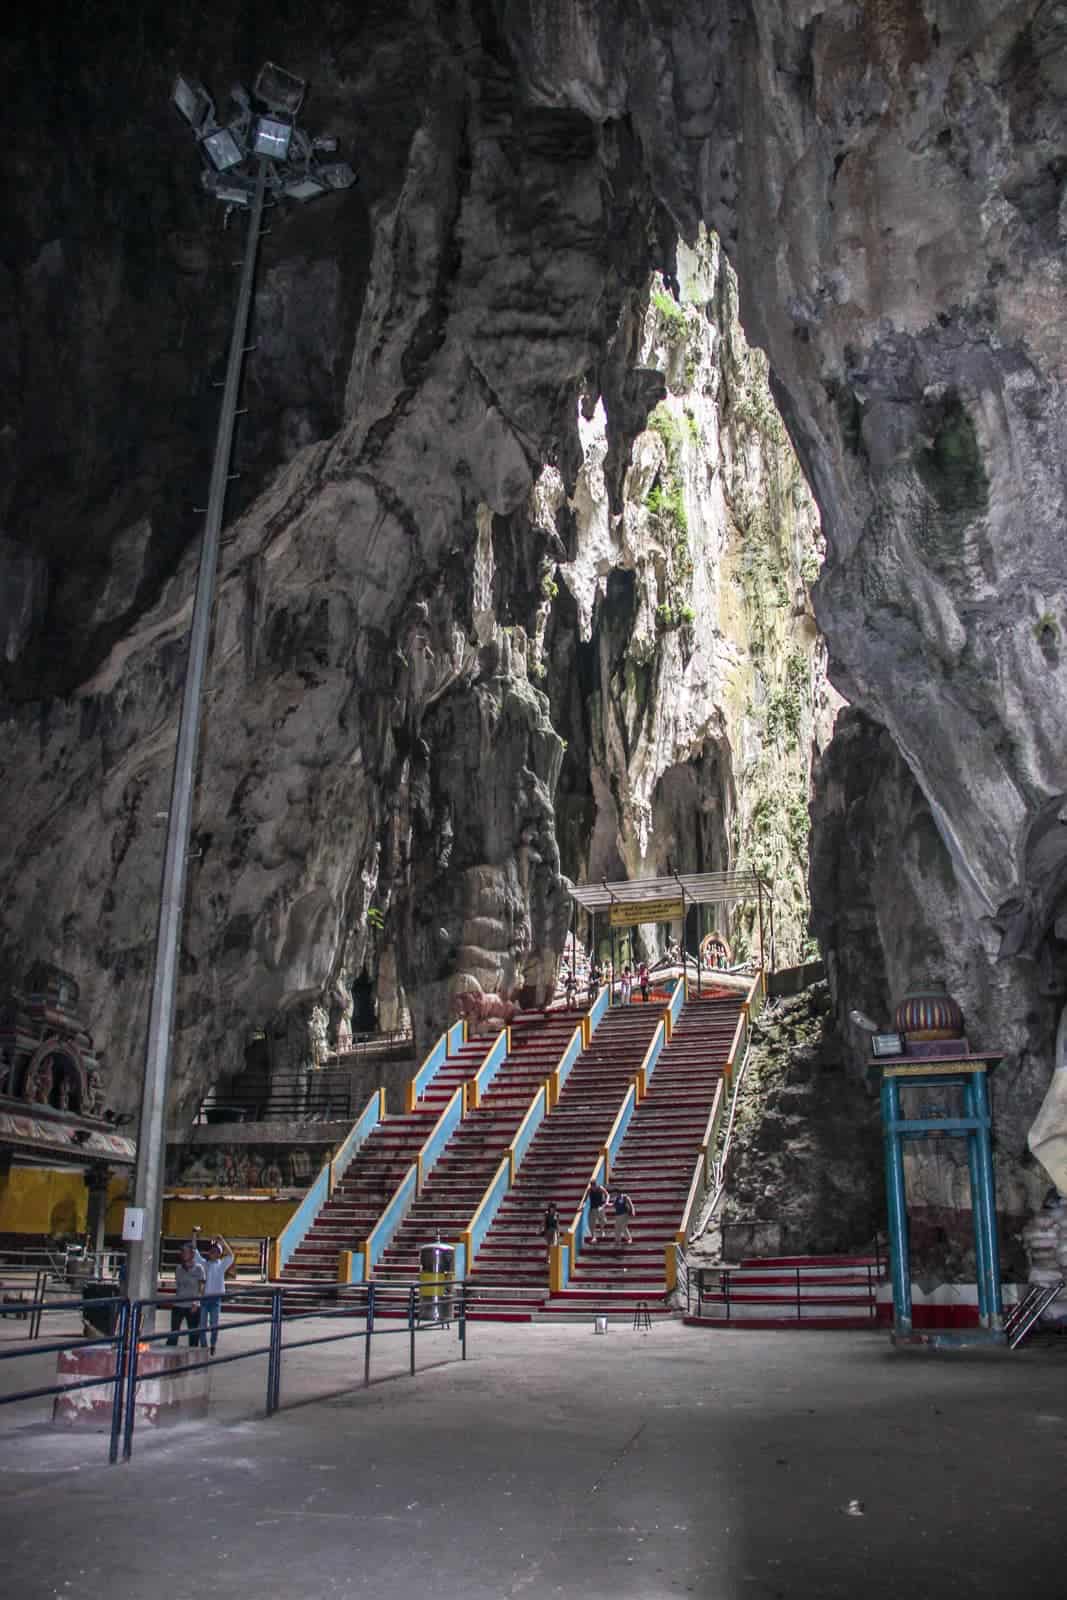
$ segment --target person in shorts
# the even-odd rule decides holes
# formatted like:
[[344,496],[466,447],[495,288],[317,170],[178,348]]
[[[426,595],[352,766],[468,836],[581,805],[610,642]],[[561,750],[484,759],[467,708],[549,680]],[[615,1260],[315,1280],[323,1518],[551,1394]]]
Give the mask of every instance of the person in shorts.
[[619,1245],[632,1243],[628,1222],[637,1214],[633,1202],[625,1192],[618,1190],[613,1195],[611,1205],[612,1220],[614,1228],[614,1242]]
[[593,1243],[606,1233],[606,1222],[605,1209],[609,1198],[607,1190],[595,1178],[587,1191],[590,1205],[588,1239]]

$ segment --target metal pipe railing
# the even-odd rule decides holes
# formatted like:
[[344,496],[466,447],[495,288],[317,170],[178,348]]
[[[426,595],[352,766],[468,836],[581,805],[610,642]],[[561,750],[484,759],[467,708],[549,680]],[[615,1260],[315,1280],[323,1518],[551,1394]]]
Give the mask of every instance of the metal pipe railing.
[[[410,1374],[416,1372],[416,1336],[421,1332],[448,1330],[455,1319],[463,1360],[467,1359],[468,1286],[463,1279],[434,1294],[435,1314],[430,1322],[422,1317],[419,1286],[362,1284],[338,1294],[334,1304],[325,1309],[285,1310],[286,1289],[271,1288],[268,1313],[242,1317],[237,1325],[243,1330],[260,1327],[268,1329],[267,1343],[210,1358],[212,1368],[266,1356],[265,1415],[269,1417],[280,1408],[284,1352],[359,1338],[365,1342],[363,1383],[371,1383],[371,1340],[394,1332],[408,1335]],[[94,1338],[73,1336],[44,1343],[28,1342],[17,1350],[0,1351],[0,1361],[32,1358],[71,1351],[114,1349],[115,1363],[111,1373],[42,1385],[0,1395],[0,1405],[9,1405],[93,1388],[110,1387],[113,1395],[107,1459],[113,1464],[131,1458],[136,1422],[138,1385],[150,1376],[154,1382],[189,1374],[189,1361],[146,1373],[141,1359],[155,1347],[170,1344],[175,1334],[147,1330],[148,1315],[175,1305],[173,1297],[157,1296],[133,1301],[117,1296],[107,1299],[40,1303],[41,1312],[113,1307],[117,1324],[112,1334]],[[340,1318],[361,1322],[361,1327],[309,1338],[285,1339],[285,1330],[298,1323]],[[223,1309],[235,1310],[250,1296],[261,1305],[263,1290],[227,1294]],[[222,1321],[221,1335],[236,1324]],[[401,1326],[379,1326],[382,1317]]]

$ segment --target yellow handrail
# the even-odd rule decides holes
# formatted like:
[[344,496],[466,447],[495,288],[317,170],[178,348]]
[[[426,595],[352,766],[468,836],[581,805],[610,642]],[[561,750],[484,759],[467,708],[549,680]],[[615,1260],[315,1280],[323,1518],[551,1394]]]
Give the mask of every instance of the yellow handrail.
[[669,1036],[667,1032],[667,1018],[669,1014],[665,1011],[653,1034],[639,1068],[638,1072],[644,1074],[647,1082],[647,1070],[650,1058],[653,1054],[660,1031],[664,1030],[664,1037],[663,1044],[667,1044]]
[[535,1093],[528,1109],[506,1150],[506,1154],[509,1164],[509,1187],[513,1186],[515,1179],[515,1169],[514,1165],[515,1149],[528,1123],[535,1113],[537,1107],[538,1099],[543,1095],[545,1099],[545,1115],[547,1116],[550,1109],[549,1092],[549,1084],[550,1080],[546,1079]]
[[590,1184],[594,1181],[601,1163],[605,1165],[605,1186],[609,1180],[607,1168],[609,1163],[608,1151],[631,1094],[636,1095],[635,1084],[632,1080],[607,1137],[603,1140],[595,1162],[588,1179],[583,1186],[582,1196],[576,1211],[568,1227],[561,1230],[561,1236],[568,1238],[573,1248],[573,1236],[577,1229]]
[[502,1169],[507,1166],[509,1170],[509,1188],[512,1152],[509,1147],[494,1173],[473,1215],[461,1232],[465,1240],[469,1253],[470,1245],[470,1238],[498,1180]]
[[758,969],[743,1002],[723,1072],[716,1089],[694,1170],[681,1222],[676,1234],[676,1243],[685,1246],[698,1194],[706,1187],[710,1177],[709,1164],[725,1102],[725,1088],[732,1089],[734,1072],[739,1054],[743,1057],[751,1019],[750,1009],[760,992],[763,979],[762,969]]
[[416,1158],[416,1164],[418,1169],[416,1194],[421,1193],[424,1181],[423,1168],[423,1157],[425,1150],[455,1106],[457,1099],[461,1102],[458,1121],[462,1122],[464,1118],[465,1102],[464,1085],[460,1084],[449,1099],[430,1132],[424,1140]]
[[680,1224],[676,1234],[677,1242],[683,1245],[686,1241],[697,1197],[707,1182],[709,1157],[721,1115],[724,1095],[724,1079],[720,1078],[716,1086],[711,1109],[702,1139]]

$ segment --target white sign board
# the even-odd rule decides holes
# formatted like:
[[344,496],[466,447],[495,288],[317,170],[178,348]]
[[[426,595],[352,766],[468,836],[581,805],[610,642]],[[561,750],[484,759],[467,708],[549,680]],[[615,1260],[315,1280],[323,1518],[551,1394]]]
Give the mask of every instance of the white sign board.
[[140,1207],[132,1207],[126,1206],[124,1210],[122,1232],[123,1241],[140,1241],[144,1239],[145,1216],[145,1209]]

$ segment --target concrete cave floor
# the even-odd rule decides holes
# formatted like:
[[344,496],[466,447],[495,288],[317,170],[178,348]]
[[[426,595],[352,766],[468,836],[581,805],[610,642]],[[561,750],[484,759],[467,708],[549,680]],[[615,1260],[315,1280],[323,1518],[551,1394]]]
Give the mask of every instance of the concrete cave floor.
[[[406,1337],[376,1341],[373,1387],[351,1388],[363,1368],[359,1343],[294,1352],[286,1359],[281,1414],[262,1419],[262,1360],[215,1368],[213,1420],[137,1436],[132,1464],[108,1468],[103,1436],[59,1432],[43,1425],[39,1405],[0,1410],[0,1543],[5,1593],[27,1599],[72,1595],[81,1600],[387,1596],[472,1600],[581,1596],[594,1600],[671,1597],[942,1597],[1064,1593],[1067,1365],[1062,1344],[1008,1355],[892,1353],[883,1334],[712,1333],[669,1323],[637,1335],[624,1325],[597,1337],[590,1325],[555,1328],[472,1325],[467,1364],[450,1333],[420,1336],[416,1378],[406,1375]],[[44,1360],[0,1363],[9,1393],[14,1368],[48,1370]],[[249,1330],[228,1334],[230,1350],[255,1338]]]

